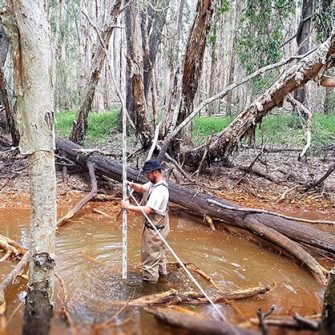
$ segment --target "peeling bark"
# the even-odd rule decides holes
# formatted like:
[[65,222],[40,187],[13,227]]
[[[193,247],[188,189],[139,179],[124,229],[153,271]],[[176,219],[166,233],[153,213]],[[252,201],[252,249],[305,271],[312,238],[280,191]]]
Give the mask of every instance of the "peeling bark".
[[7,90],[7,84],[5,78],[4,72],[4,68],[10,43],[8,39],[3,30],[2,24],[0,22],[0,92],[2,100],[2,103],[5,108],[6,116],[6,131],[11,134],[12,142],[12,146],[18,146],[19,142],[19,133],[16,125],[15,118],[15,108],[11,107]]

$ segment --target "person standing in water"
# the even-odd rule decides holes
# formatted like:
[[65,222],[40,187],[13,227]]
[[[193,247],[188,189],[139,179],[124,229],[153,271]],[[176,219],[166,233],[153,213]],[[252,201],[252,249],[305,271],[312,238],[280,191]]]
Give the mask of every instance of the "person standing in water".
[[[149,160],[144,163],[141,173],[145,175],[149,181],[147,184],[129,183],[129,186],[136,192],[144,193],[143,202],[146,205],[136,206],[131,204],[127,201],[121,201],[122,208],[132,211],[142,213],[142,209],[162,235],[166,240],[170,230],[168,212],[169,192],[167,183],[162,172],[163,168],[157,160]],[[141,265],[143,281],[151,283],[157,283],[159,277],[167,275],[165,252],[165,244],[145,217],[141,240]]]

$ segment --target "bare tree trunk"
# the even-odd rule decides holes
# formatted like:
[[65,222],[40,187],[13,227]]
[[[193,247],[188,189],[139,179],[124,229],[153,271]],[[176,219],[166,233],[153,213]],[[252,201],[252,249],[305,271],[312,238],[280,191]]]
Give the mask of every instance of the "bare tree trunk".
[[[238,30],[237,30],[240,11],[239,7],[240,9],[239,2],[235,2],[235,11],[233,27],[232,32],[233,36],[232,37],[232,42],[231,53],[229,70],[228,81],[228,85],[230,85],[234,83],[235,72],[236,58],[236,46]],[[231,117],[232,113],[232,101],[233,93],[231,90],[227,95],[226,99],[227,103],[227,108],[226,115]]]
[[[208,89],[209,96],[213,96],[216,92],[215,91],[216,85],[215,85],[217,73],[218,58],[217,51],[217,38],[218,12],[216,11],[214,15],[214,19],[212,21],[213,37],[214,35],[213,41],[211,41],[211,47],[210,45],[211,51],[210,61],[211,63],[210,67],[209,86],[209,91]],[[207,109],[208,115],[210,116],[215,113],[218,109],[219,106],[217,101],[209,105]]]
[[126,10],[127,11],[126,18],[126,26],[130,28],[126,30],[130,35],[127,36],[127,44],[128,48],[127,51],[128,55],[127,59],[127,63],[129,78],[129,82],[127,85],[127,103],[130,92],[130,84],[132,89],[132,97],[129,101],[134,103],[133,108],[135,112],[134,123],[136,127],[136,133],[143,147],[146,148],[150,147],[152,139],[152,131],[147,111],[147,103],[144,92],[143,71],[143,49],[140,24],[139,19],[139,11],[137,2],[131,2]]
[[185,0],[180,0],[176,9],[176,15],[171,17],[173,23],[177,21],[176,25],[169,23],[169,27],[175,37],[173,40],[170,40],[170,44],[168,50],[167,60],[168,72],[167,76],[168,88],[165,100],[166,100],[165,105],[166,114],[165,114],[163,119],[164,121],[163,126],[160,131],[160,137],[164,137],[169,131],[171,126],[173,128],[173,120],[174,109],[176,108],[177,100],[178,96],[179,98],[180,91],[178,83],[179,81],[179,71],[180,73],[179,65],[181,50],[180,46],[181,44],[181,34],[183,22],[183,15],[185,4]]
[[[333,113],[335,110],[335,90],[334,85],[329,85],[331,86],[324,86],[326,87],[326,91],[324,101],[324,113],[327,114]],[[328,75],[329,75],[334,78],[335,73],[334,68],[328,71]],[[335,80],[334,83],[335,85]]]
[[326,91],[324,103],[324,112],[325,114],[329,114],[335,111],[335,92],[333,87],[326,87]]
[[327,286],[324,297],[324,300],[322,316],[321,329],[320,334],[322,335],[326,335],[335,334],[335,266],[330,272]]
[[52,298],[54,283],[54,261],[56,218],[56,185],[54,155],[54,117],[53,84],[52,80],[53,66],[49,23],[44,9],[43,2],[29,0],[8,0],[6,10],[3,16],[3,21],[6,32],[12,43],[12,55],[14,62],[14,78],[15,90],[18,96],[18,124],[21,136],[20,141],[20,152],[28,156],[30,180],[30,189],[32,213],[31,222],[31,251],[33,259],[30,263],[29,279],[24,320],[23,334],[48,334],[52,315]]
[[70,137],[72,141],[77,143],[85,140],[87,132],[88,124],[88,115],[91,109],[92,103],[97,85],[99,80],[101,71],[103,67],[104,62],[106,55],[104,48],[108,49],[109,41],[120,13],[121,0],[115,0],[115,1],[110,12],[110,21],[106,23],[102,36],[104,47],[101,43],[98,36],[96,43],[96,48],[94,52],[94,57],[92,63],[90,74],[90,77],[86,85],[86,90],[83,102],[81,104],[74,123]]
[[[64,80],[62,71],[60,69],[63,66],[65,60],[61,58],[63,54],[62,49],[65,45],[64,41],[61,37],[61,27],[63,18],[63,14],[64,4],[62,0],[60,0],[57,5],[55,24],[56,25],[54,38],[56,47],[55,54],[56,69],[55,78],[56,87],[55,98],[55,103],[56,111],[57,113],[60,106],[64,106],[64,102],[61,101],[63,97],[61,93],[63,91],[62,88],[64,84],[63,80]],[[59,70],[57,71],[58,67]]]
[[[194,98],[198,88],[199,80],[201,76],[203,65],[203,60],[206,44],[206,40],[210,25],[210,21],[212,16],[212,0],[198,0],[197,7],[197,13],[189,37],[185,53],[183,74],[182,78],[181,101],[179,108],[179,112],[177,120],[177,125],[179,125],[188,115],[192,113],[193,109]],[[187,131],[182,134],[184,142],[187,144],[191,144],[191,132]],[[181,137],[179,135],[173,145],[173,150],[179,151]]]
[[[131,69],[128,65],[126,68],[126,107],[130,117],[134,122],[136,120],[135,107],[131,75]],[[134,22],[131,16],[132,15],[131,10],[128,5],[125,10],[124,20],[125,24],[127,52],[127,57],[134,58],[134,53],[132,49],[132,33]],[[120,121],[119,128],[122,132],[122,119],[120,116]]]
[[[147,20],[147,24],[142,26],[147,28],[142,30],[142,39],[143,41],[147,40],[148,48],[147,52],[144,52],[144,70],[143,74],[144,88],[144,93],[147,100],[148,97],[149,88],[152,82],[152,74],[154,66],[156,62],[157,54],[162,38],[162,32],[166,22],[167,8],[169,1],[167,0],[159,1],[161,0],[153,0],[152,5],[147,6],[147,15],[145,15]],[[155,11],[152,6],[157,7],[162,8],[160,11]],[[143,13],[141,16],[143,17]],[[142,22],[143,25],[143,19]]]
[[[301,18],[298,29],[296,38],[298,46],[298,54],[300,55],[305,54],[309,50],[310,46],[311,24],[312,20],[313,8],[314,0],[303,0]],[[300,102],[304,103],[306,99],[306,88],[301,86],[295,93],[294,98]]]
[[19,142],[19,134],[18,130],[16,126],[14,113],[15,109],[11,107],[9,99],[4,71],[4,67],[6,60],[9,48],[10,43],[3,30],[2,24],[0,24],[0,91],[3,107],[4,105],[6,116],[6,131],[11,134],[12,142],[12,146],[18,146]]

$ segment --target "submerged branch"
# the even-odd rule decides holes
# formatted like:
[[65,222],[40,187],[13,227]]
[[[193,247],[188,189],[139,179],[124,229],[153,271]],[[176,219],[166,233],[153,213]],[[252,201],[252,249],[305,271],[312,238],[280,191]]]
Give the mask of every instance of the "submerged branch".
[[91,186],[92,188],[89,194],[87,195],[73,208],[63,217],[59,220],[58,219],[57,226],[58,228],[62,226],[65,222],[75,216],[80,209],[84,207],[87,203],[97,195],[97,182],[94,169],[94,164],[88,161],[87,166],[88,168],[91,181]]

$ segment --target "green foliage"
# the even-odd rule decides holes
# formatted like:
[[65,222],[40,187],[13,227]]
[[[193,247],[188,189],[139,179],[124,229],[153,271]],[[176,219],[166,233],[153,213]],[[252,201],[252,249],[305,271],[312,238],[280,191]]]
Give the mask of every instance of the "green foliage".
[[[237,55],[249,74],[255,71],[259,68],[278,61],[282,58],[280,46],[284,41],[284,19],[287,18],[292,11],[294,2],[281,0],[247,0],[246,8],[242,15],[238,34],[237,45]],[[258,79],[256,87],[256,91],[262,90],[269,84],[266,78],[263,84],[262,79]]]
[[[101,113],[90,113],[88,119],[88,128],[87,141],[91,142],[102,141],[106,141],[111,132],[117,127],[118,118],[120,110],[115,108],[109,111]],[[56,114],[56,134],[61,137],[69,137],[72,127],[73,122],[76,116],[76,112],[72,111],[63,111]]]
[[221,14],[225,13],[229,11],[231,7],[231,3],[230,2],[232,1],[226,0],[220,0],[219,7],[218,9]]
[[315,22],[317,33],[317,39],[320,43],[326,40],[329,36],[334,26],[335,18],[335,2],[332,0],[318,0],[319,4],[316,8],[316,14],[313,18],[314,23]]

